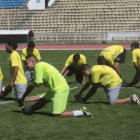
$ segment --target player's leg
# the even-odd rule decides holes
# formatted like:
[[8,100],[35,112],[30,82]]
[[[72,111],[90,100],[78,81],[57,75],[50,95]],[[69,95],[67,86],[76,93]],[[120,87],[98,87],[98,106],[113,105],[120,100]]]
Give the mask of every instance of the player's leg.
[[115,69],[120,76],[121,76],[120,68],[120,64],[125,62],[126,52],[125,47],[124,50],[119,56],[118,54],[117,58],[113,61],[115,62],[114,65]]
[[54,95],[53,104],[53,116],[66,117],[72,117],[77,116],[75,117],[82,116],[87,115],[85,116],[91,117],[91,113],[86,110],[88,109],[84,108],[80,109],[82,110],[69,111],[65,111],[67,104],[68,97],[69,93],[69,90],[67,90],[62,93],[57,93]]
[[113,105],[119,104],[123,104],[131,101],[134,102],[138,103],[139,101],[136,95],[135,96],[133,95],[130,97],[125,98],[121,99],[118,99],[120,91],[121,85],[120,83],[119,85],[113,88],[110,88],[106,89],[106,92],[108,96],[110,104]]
[[67,74],[65,74],[69,77],[75,73],[75,70],[71,65],[67,67]]
[[0,92],[0,98],[3,98],[7,96],[12,90],[12,89],[9,85],[3,90],[5,91]]
[[26,114],[30,115],[35,111],[40,109],[47,103],[51,101],[47,101],[45,98],[41,98],[40,100],[31,106],[30,106],[26,108],[25,108],[23,112]]
[[83,79],[83,76],[80,71],[75,71],[75,76],[76,80],[78,83],[82,83]]
[[140,72],[136,72],[136,73],[133,79],[130,83],[127,84],[127,86],[132,86],[136,84],[140,81]]

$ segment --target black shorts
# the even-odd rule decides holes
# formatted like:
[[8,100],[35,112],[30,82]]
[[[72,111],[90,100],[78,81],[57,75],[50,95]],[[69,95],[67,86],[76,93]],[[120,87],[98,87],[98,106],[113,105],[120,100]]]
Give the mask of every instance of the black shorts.
[[74,74],[75,74],[76,81],[79,83],[82,83],[83,77],[83,76],[80,71],[78,71],[75,69],[70,65],[71,66],[68,66],[67,70],[69,70],[68,74],[66,75],[69,77]]
[[119,55],[117,57],[114,61],[114,62],[123,63],[125,62],[126,51],[124,47],[124,51]]

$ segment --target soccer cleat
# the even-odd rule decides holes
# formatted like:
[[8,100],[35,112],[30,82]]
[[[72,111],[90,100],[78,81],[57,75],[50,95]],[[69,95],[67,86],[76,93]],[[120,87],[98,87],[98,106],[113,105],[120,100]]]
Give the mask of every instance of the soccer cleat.
[[88,117],[93,117],[91,113],[87,111],[87,108],[85,107],[83,107],[80,109],[84,114],[85,115]]
[[136,104],[140,104],[140,102],[136,94],[133,94],[131,97],[133,102],[138,103]]

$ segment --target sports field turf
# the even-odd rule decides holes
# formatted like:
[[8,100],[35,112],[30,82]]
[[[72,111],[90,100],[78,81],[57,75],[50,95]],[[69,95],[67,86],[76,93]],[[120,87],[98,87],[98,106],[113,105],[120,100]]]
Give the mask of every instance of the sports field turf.
[[[15,102],[7,102],[10,100],[0,100],[0,140],[140,140],[140,108],[137,104],[129,103],[121,105],[111,106],[107,104],[107,99],[106,95],[102,89],[98,89],[97,93],[88,101],[88,104],[82,104],[76,103],[74,99],[74,95],[77,94],[81,87],[81,85],[75,82],[74,76],[68,78],[66,77],[68,82],[71,89],[70,94],[68,101],[67,110],[76,110],[83,106],[87,107],[89,111],[93,113],[93,118],[82,117],[60,118],[54,118],[47,115],[47,112],[51,112],[51,103],[46,105],[46,106],[32,115],[25,115],[21,113],[17,103]],[[43,60],[53,65],[60,71],[64,65],[65,61],[70,54],[75,51],[40,51]],[[132,78],[135,72],[133,65],[131,61],[131,52],[127,50],[126,63],[121,65],[122,78],[129,82]],[[4,51],[0,51],[0,64],[4,73],[4,77],[3,84],[6,85],[8,84],[10,75],[9,74],[9,65],[8,54]],[[135,86],[137,87],[129,88],[122,88],[119,97],[122,98],[127,97],[135,93],[140,97],[140,83]],[[96,64],[97,55],[98,55],[100,51],[91,51],[76,51],[85,55],[86,55],[88,64],[92,65]],[[47,90],[43,85],[40,89],[36,87],[30,96],[34,96],[42,93]],[[30,105],[34,103],[26,103],[25,106]],[[6,104],[2,104],[3,101]],[[11,94],[8,96],[11,97]]]

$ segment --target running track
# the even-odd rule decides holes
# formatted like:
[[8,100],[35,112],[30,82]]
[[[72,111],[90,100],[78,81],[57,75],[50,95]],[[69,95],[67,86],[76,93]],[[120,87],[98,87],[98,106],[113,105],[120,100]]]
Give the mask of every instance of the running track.
[[[101,50],[107,47],[107,46],[111,46],[109,45],[36,45],[36,48],[40,50]],[[24,48],[28,46],[24,45],[18,45],[18,50],[22,50]],[[124,48],[129,49],[130,49],[130,45],[124,45],[123,44]],[[0,48],[0,50],[5,50],[5,46],[3,45],[1,45]]]

